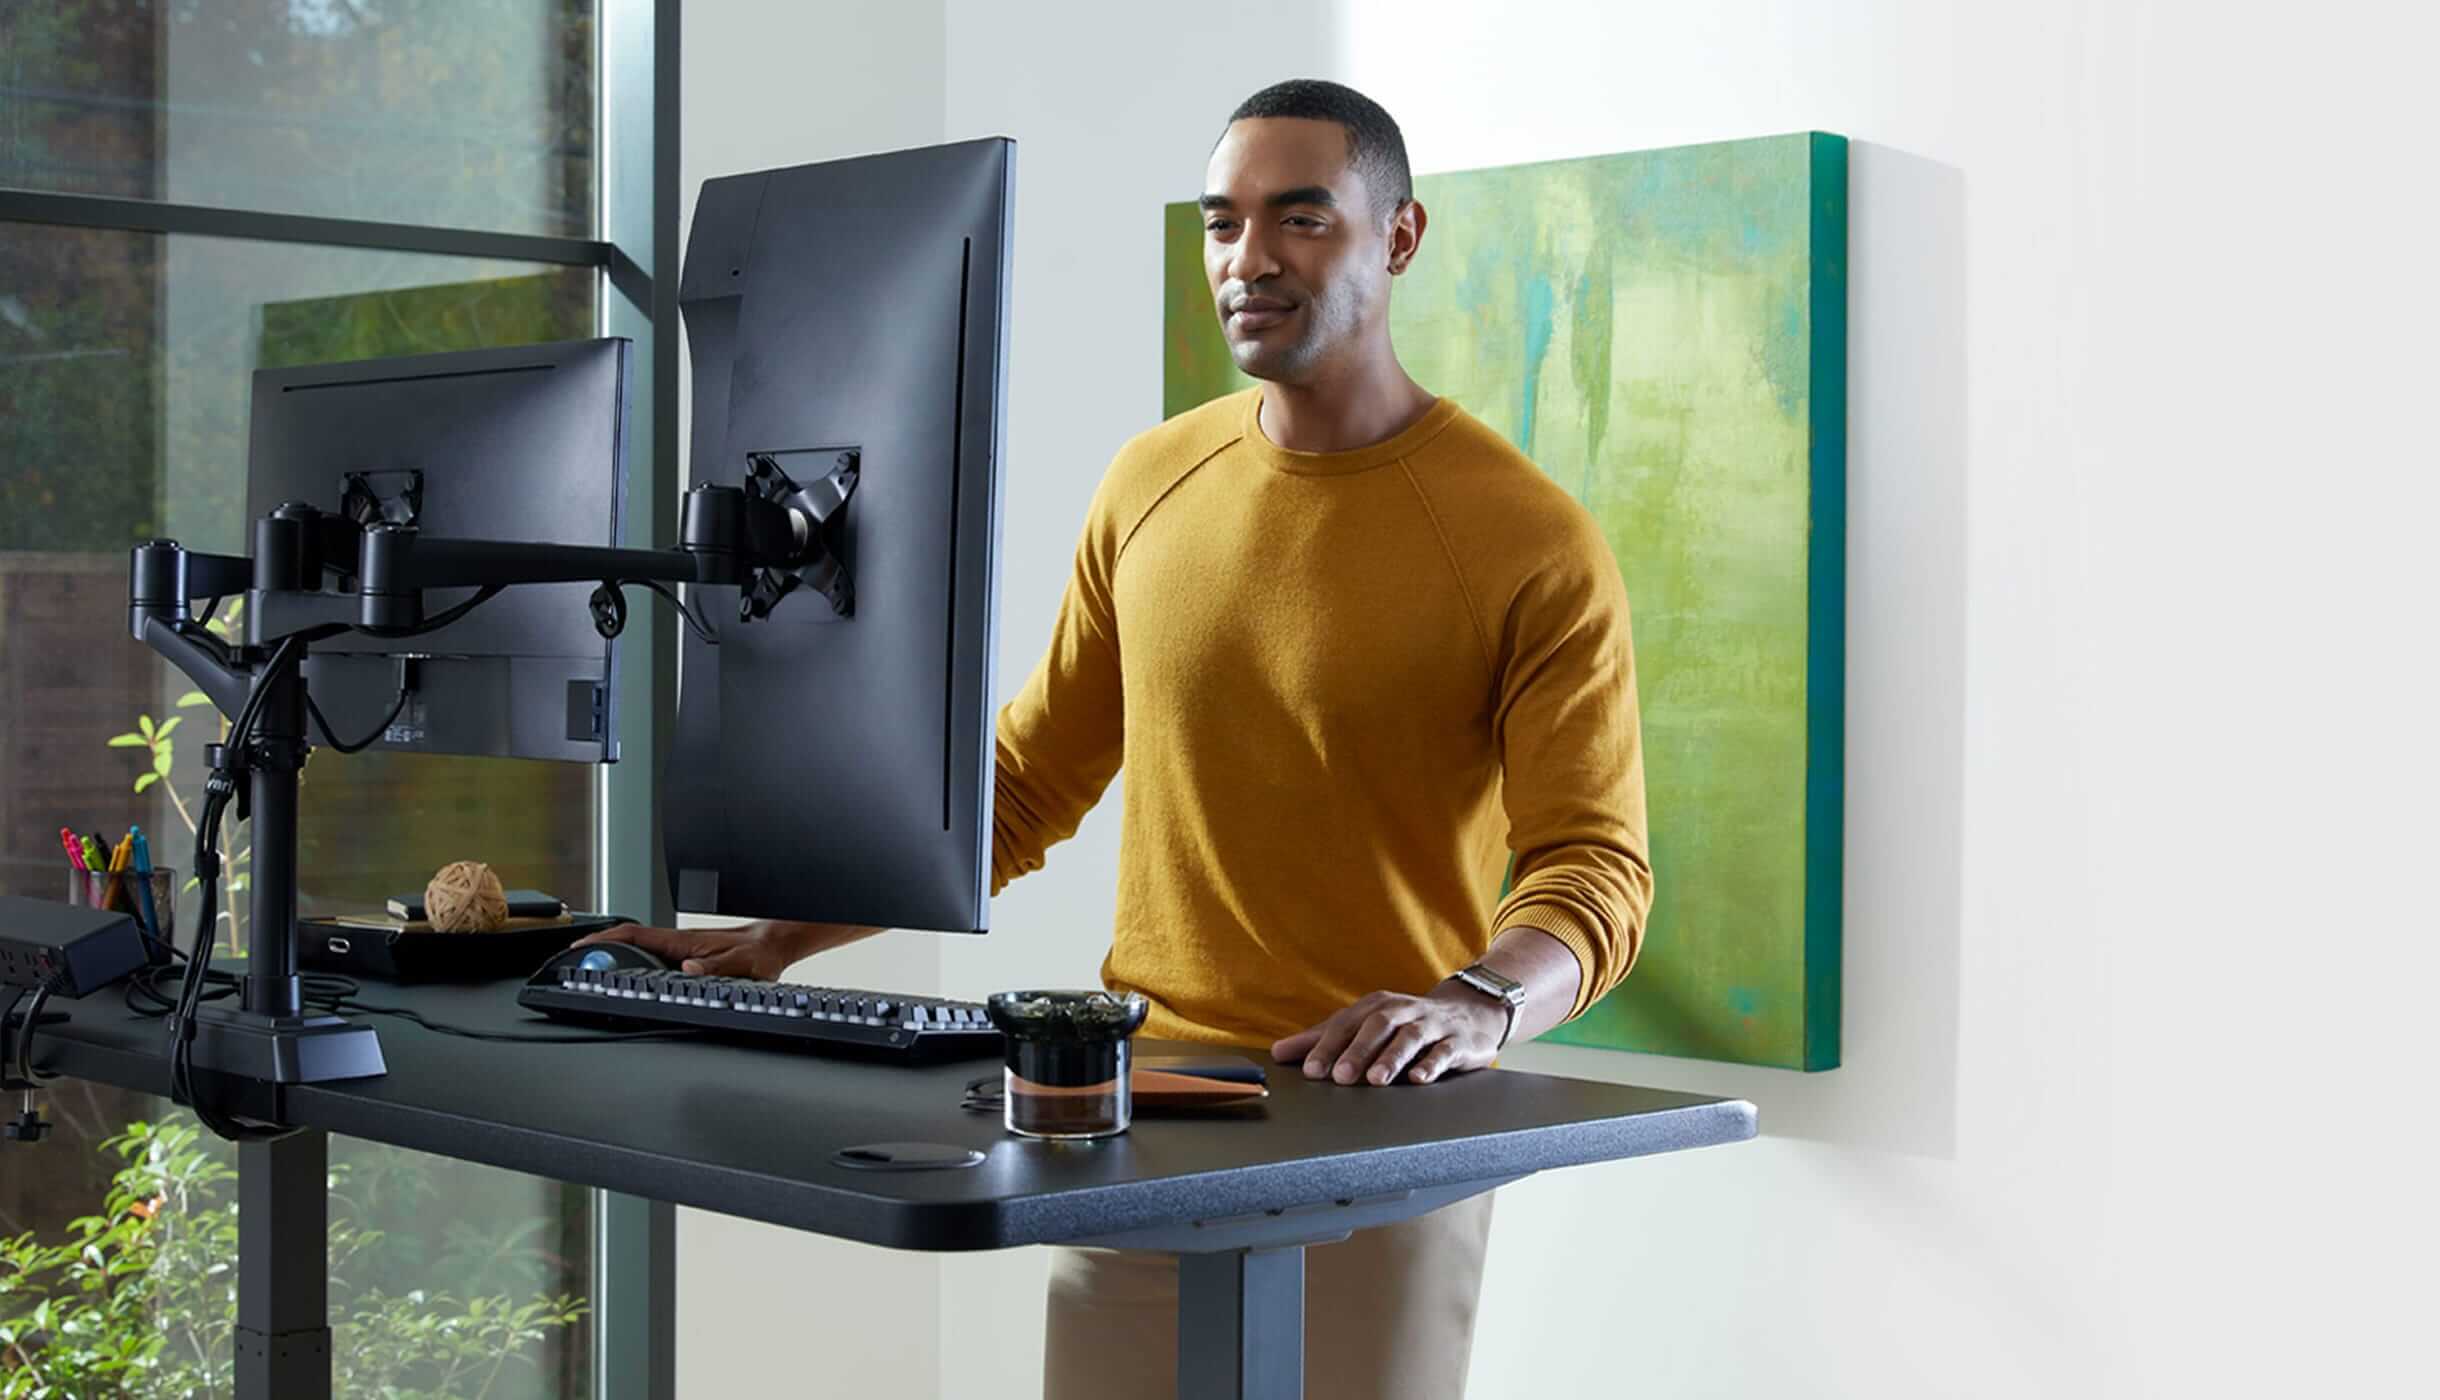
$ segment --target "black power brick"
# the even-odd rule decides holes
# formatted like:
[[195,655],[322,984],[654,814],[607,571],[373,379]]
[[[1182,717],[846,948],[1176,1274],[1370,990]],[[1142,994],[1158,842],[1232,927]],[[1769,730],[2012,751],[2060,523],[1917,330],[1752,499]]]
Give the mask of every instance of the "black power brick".
[[55,997],[80,998],[113,983],[145,966],[149,960],[146,942],[134,920],[127,914],[17,896],[0,895],[0,987],[38,988],[49,984]]

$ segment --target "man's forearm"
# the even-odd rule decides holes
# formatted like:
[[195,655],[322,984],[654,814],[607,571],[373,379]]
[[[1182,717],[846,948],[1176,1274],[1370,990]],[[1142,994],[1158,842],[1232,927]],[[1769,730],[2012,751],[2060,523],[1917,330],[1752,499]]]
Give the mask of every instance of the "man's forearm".
[[777,943],[789,950],[791,961],[801,960],[887,931],[887,926],[869,926],[765,920],[758,922],[762,937]]

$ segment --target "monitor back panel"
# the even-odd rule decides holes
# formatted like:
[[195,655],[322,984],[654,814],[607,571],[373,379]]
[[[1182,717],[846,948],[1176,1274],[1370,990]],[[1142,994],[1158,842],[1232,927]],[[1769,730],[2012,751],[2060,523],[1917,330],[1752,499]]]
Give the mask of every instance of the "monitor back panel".
[[[253,384],[248,491],[249,522],[293,499],[334,514],[341,511],[351,473],[393,498],[411,473],[420,487],[415,523],[432,536],[603,546],[621,544],[630,341],[606,338],[259,371]],[[386,712],[397,687],[396,654],[422,655],[417,692],[376,746],[404,751],[603,761],[617,756],[611,645],[596,633],[587,605],[592,583],[511,587],[445,629],[404,641],[346,635],[314,643],[307,673],[314,698],[346,739]],[[429,592],[428,614],[471,597],[470,588]]]
[[689,484],[740,484],[749,454],[768,453],[800,484],[828,472],[841,452],[857,452],[862,476],[846,509],[841,553],[854,578],[854,613],[842,618],[810,587],[788,594],[766,620],[738,622],[736,589],[695,590],[721,630],[718,647],[683,637],[679,729],[664,786],[666,847],[676,907],[694,912],[979,932],[987,923],[1004,343],[1014,144],[994,139],[706,181],[701,193],[681,286],[695,385]]

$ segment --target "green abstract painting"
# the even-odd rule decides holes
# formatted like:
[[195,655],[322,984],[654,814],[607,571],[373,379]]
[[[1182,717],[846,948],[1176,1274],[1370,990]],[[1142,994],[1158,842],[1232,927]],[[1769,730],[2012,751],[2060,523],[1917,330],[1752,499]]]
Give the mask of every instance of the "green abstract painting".
[[[1633,609],[1657,895],[1642,955],[1629,979],[1550,1040],[1817,1071],[1838,1064],[1843,688],[1846,139],[1809,133],[1421,177],[1415,191],[1430,217],[1423,248],[1392,296],[1392,337],[1410,374],[1504,433],[1600,520],[1622,569]],[[1200,211],[1180,202],[1165,211],[1165,415],[1249,386],[1230,361],[1204,281]]]

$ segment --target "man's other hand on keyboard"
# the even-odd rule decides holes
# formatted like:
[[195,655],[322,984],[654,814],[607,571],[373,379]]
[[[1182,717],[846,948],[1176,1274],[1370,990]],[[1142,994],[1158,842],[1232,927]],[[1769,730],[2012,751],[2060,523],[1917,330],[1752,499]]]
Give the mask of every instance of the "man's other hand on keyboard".
[[736,977],[767,981],[778,980],[787,968],[813,954],[883,932],[883,927],[779,921],[759,921],[731,927],[675,929],[626,924],[577,939],[573,947],[605,942],[627,942],[662,956],[686,974]]

